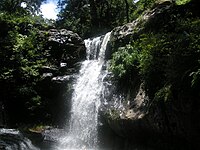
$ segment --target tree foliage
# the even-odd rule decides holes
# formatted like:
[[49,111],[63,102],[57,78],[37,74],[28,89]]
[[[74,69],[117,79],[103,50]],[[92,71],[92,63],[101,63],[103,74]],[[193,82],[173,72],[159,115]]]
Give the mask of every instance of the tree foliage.
[[[139,73],[146,86],[149,95],[152,99],[157,98],[163,96],[165,100],[170,99],[171,91],[176,91],[188,93],[189,92],[195,92],[199,87],[200,76],[199,72],[200,64],[199,66],[200,60],[200,27],[200,20],[194,16],[194,18],[182,17],[177,17],[173,21],[173,26],[176,28],[168,30],[171,23],[169,23],[162,28],[158,30],[150,31],[142,34],[134,40],[130,44],[120,48],[113,54],[110,68],[113,72],[118,78],[122,78],[127,76],[127,74],[131,75],[130,69],[132,69]],[[134,78],[134,74],[132,74],[132,78]],[[177,92],[175,92],[176,96]]]
[[82,0],[84,1],[77,0],[63,0],[59,3],[61,10],[60,14],[59,12],[58,26],[61,27],[65,27],[78,33],[81,35],[85,36],[92,35],[107,31],[115,27],[124,23],[129,20],[129,16],[131,12],[129,7],[133,5],[132,0]]
[[[37,12],[39,12],[39,10],[41,3],[45,1],[46,0],[1,0],[0,3],[0,11],[6,12],[11,14],[15,13],[19,15],[23,15],[28,13],[35,14]],[[24,8],[22,5],[23,3],[25,6]]]
[[[38,95],[36,86],[41,77],[39,72],[42,65],[46,62],[44,47],[44,39],[40,38],[39,33],[39,29],[45,28],[45,23],[42,18],[38,16],[34,16],[26,11],[29,11],[24,9],[22,14],[21,8],[19,9],[17,8],[21,1],[1,1],[0,26],[0,85],[1,83],[0,92],[1,97],[0,100],[1,102],[2,100],[9,114],[14,114],[15,118],[10,118],[14,121],[21,122],[25,121],[23,117],[29,117],[41,107],[41,97]],[[32,6],[32,3],[35,1],[31,1],[30,5]],[[13,6],[11,8],[10,4]],[[13,7],[16,6],[16,9]]]

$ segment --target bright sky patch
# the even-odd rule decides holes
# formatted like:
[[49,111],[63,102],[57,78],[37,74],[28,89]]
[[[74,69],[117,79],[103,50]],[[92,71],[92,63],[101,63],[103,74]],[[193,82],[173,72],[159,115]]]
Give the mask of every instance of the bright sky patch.
[[57,0],[47,0],[47,2],[42,4],[40,9],[41,9],[42,14],[44,18],[51,19],[55,19],[53,20],[57,19],[58,10],[57,7]]
[[21,5],[22,8],[26,8],[27,6],[28,5],[24,2],[22,2]]

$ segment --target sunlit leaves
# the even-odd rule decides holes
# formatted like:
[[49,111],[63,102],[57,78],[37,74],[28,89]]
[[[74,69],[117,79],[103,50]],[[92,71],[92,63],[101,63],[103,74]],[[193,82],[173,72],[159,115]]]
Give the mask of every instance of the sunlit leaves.
[[139,54],[137,50],[138,49],[133,49],[135,48],[130,45],[127,45],[124,47],[120,47],[117,52],[114,53],[113,56],[111,63],[111,67],[110,68],[114,73],[116,75],[120,77],[121,77],[125,74],[133,67],[137,68],[139,58]]
[[192,0],[176,0],[176,4],[178,5],[182,5],[187,3],[191,1]]

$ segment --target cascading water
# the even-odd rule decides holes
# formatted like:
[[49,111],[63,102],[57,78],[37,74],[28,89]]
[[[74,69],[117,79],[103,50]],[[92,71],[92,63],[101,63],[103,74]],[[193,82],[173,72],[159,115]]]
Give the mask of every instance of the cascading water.
[[60,140],[60,145],[58,149],[60,150],[85,149],[97,149],[97,137],[98,115],[98,109],[100,105],[100,97],[102,89],[103,83],[102,84],[103,75],[101,70],[104,63],[105,51],[107,46],[108,40],[109,42],[111,31],[104,36],[103,41],[101,37],[97,37],[93,39],[89,39],[85,40],[85,44],[87,51],[87,59],[82,64],[79,75],[75,84],[74,85],[74,92],[72,98],[72,105],[70,123],[69,121],[70,127],[69,131],[66,136]]
[[27,138],[23,136],[23,134],[19,131],[15,129],[2,129],[4,128],[0,129],[0,149],[3,150],[40,150],[34,146],[33,145],[31,141]]

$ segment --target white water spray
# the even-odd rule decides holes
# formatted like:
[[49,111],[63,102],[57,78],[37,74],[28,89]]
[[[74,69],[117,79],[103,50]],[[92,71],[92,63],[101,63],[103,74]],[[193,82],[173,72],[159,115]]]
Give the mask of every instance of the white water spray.
[[100,97],[103,85],[102,80],[103,75],[102,74],[102,67],[104,63],[105,53],[108,41],[109,41],[111,33],[109,32],[104,36],[103,41],[101,37],[97,37],[93,39],[89,39],[85,40],[85,44],[87,51],[87,59],[82,64],[79,75],[75,84],[74,85],[74,92],[72,98],[72,105],[70,123],[70,127],[69,131],[66,136],[67,137],[62,138],[60,142],[60,146],[59,150],[87,149],[91,149],[93,150],[98,148],[97,128],[98,126],[98,111],[100,104]]

